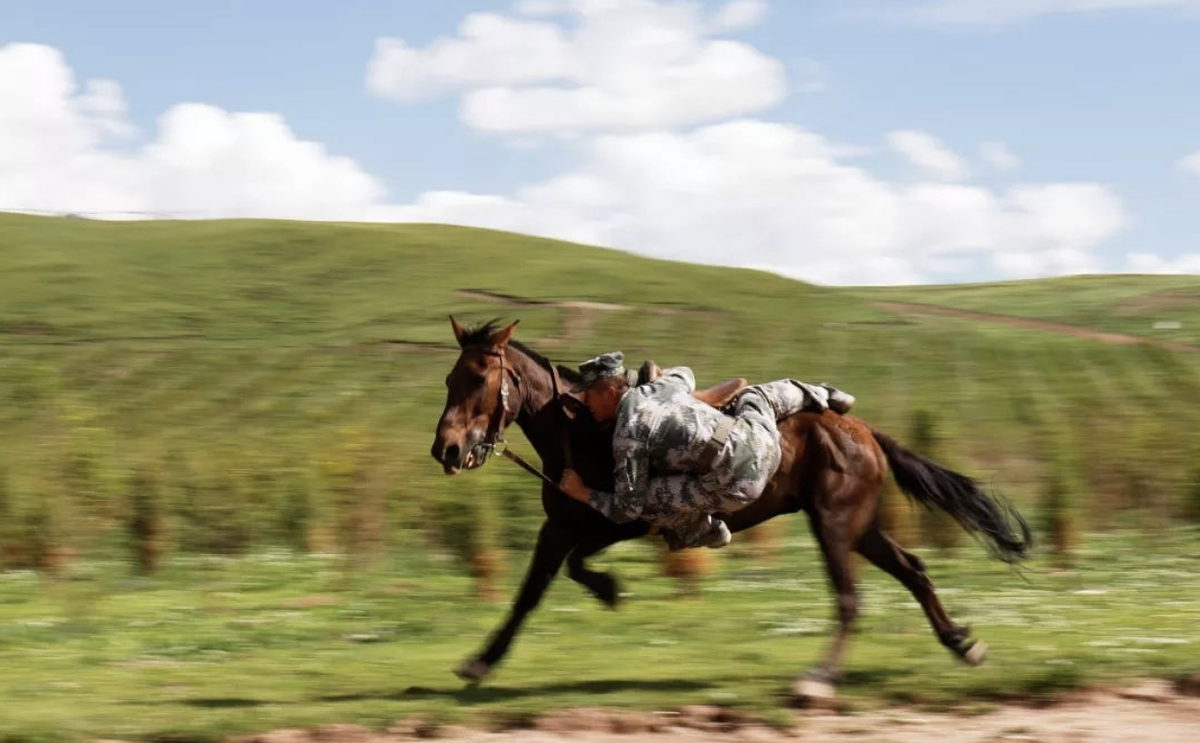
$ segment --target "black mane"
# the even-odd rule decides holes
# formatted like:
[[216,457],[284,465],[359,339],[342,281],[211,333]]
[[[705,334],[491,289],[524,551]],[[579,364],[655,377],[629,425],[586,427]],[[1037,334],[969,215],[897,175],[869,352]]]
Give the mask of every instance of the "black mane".
[[[544,356],[517,340],[510,340],[508,345],[520,351],[528,356],[540,366],[549,369],[552,362]],[[573,383],[580,381],[581,377],[578,371],[569,367],[558,364],[554,364],[560,375],[566,382]]]
[[497,329],[500,319],[495,318],[479,326],[464,328],[464,334],[460,341],[460,345],[464,348],[475,346],[486,346],[490,337]]
[[[499,329],[500,319],[496,318],[480,325],[466,329],[460,345],[464,348],[487,345],[490,336]],[[507,345],[529,356],[537,365],[550,370],[552,363],[549,359],[517,340],[511,339]],[[577,370],[559,364],[555,365],[564,380],[571,383],[577,382],[581,378]]]

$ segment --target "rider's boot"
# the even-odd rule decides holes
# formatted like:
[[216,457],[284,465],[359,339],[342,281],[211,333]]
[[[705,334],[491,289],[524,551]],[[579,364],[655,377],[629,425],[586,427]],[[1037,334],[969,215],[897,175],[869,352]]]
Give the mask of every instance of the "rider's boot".
[[[784,379],[748,386],[738,393],[731,405],[736,415],[743,405],[754,405],[761,408],[763,402],[770,409],[776,420],[781,420],[794,413],[803,411],[821,413],[829,409],[842,413],[848,411],[855,399],[847,393],[827,385],[813,385],[793,379]],[[755,400],[763,401],[756,405]]]

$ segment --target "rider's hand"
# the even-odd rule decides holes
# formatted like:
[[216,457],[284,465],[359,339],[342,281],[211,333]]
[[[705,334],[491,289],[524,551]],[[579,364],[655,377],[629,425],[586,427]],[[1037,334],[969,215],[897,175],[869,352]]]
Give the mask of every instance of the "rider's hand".
[[571,469],[565,469],[559,483],[560,489],[570,497],[581,502],[587,502],[590,490],[579,476],[578,473]]

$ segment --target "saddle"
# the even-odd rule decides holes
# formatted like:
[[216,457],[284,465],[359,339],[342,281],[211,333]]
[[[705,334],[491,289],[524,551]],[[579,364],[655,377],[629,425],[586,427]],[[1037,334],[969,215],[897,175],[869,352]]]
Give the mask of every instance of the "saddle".
[[[696,390],[692,393],[693,397],[717,409],[722,409],[729,404],[735,395],[749,384],[745,378],[732,378],[704,390]],[[651,382],[662,376],[662,369],[652,360],[646,360],[639,369],[634,380],[631,380],[631,384],[639,385]]]

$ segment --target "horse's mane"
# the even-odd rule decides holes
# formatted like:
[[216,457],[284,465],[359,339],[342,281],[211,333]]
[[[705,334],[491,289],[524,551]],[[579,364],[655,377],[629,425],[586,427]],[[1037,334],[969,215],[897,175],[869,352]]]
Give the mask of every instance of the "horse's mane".
[[[465,348],[474,345],[486,345],[490,337],[498,328],[501,319],[497,318],[480,325],[466,329],[460,345]],[[547,369],[551,368],[552,362],[546,357],[517,340],[511,338],[508,343],[509,347],[514,348],[531,358],[538,365]],[[577,370],[558,364],[554,364],[562,378],[569,383],[574,383],[579,381],[581,377]]]

